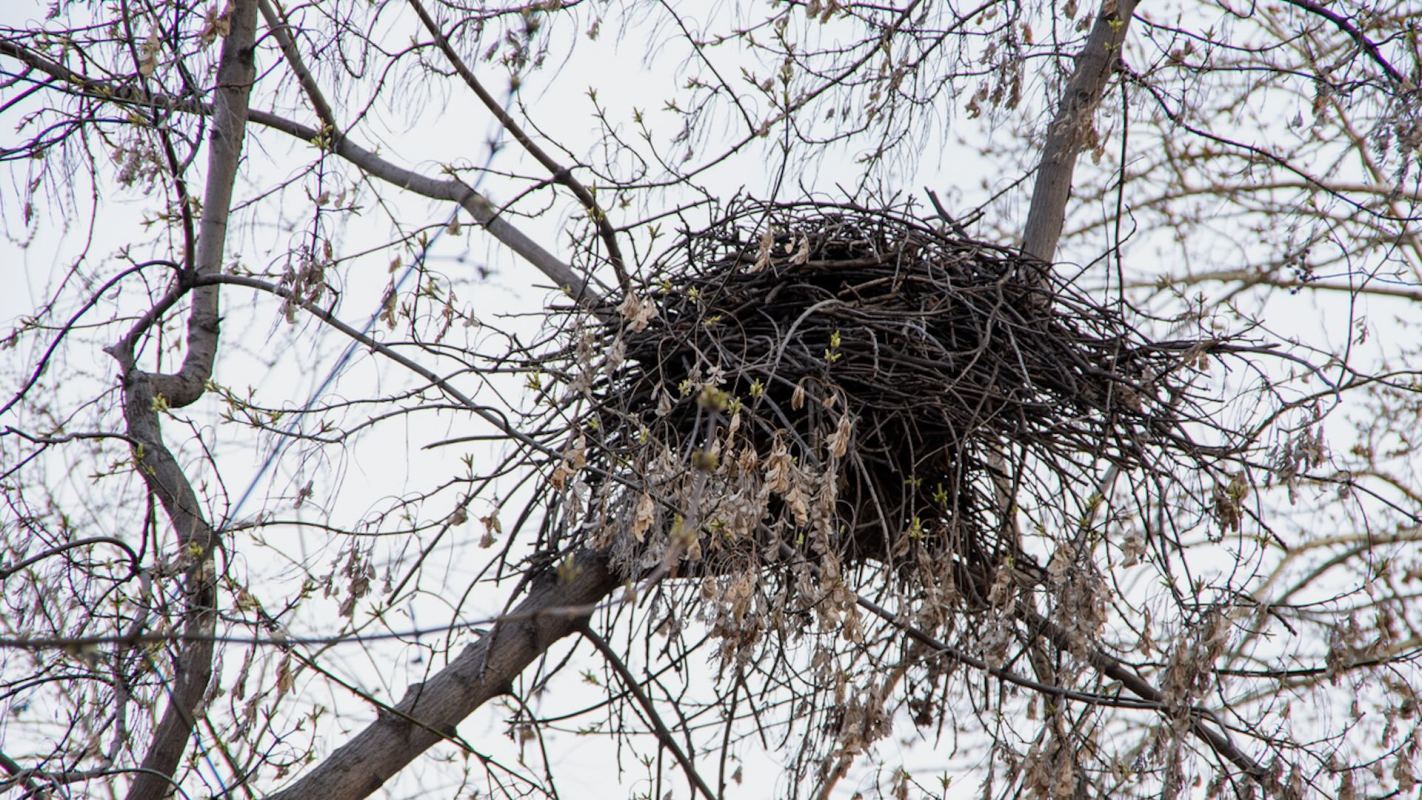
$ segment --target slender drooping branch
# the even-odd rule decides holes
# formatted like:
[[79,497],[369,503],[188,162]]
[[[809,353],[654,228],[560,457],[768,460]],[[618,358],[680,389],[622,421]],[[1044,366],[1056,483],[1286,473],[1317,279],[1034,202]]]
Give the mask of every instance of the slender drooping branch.
[[1055,114],[1047,130],[1023,236],[1023,251],[1045,261],[1053,260],[1062,229],[1077,159],[1086,142],[1107,83],[1119,59],[1120,51],[1138,0],[1104,0],[1101,10],[1082,50],[1078,55]]
[[218,346],[220,286],[197,282],[221,273],[232,196],[246,130],[249,97],[255,77],[254,55],[256,0],[239,0],[231,6],[230,30],[222,45],[213,96],[206,182],[195,253],[181,275],[179,289],[191,286],[185,358],[177,371],[163,375],[140,370],[136,349],[148,325],[134,328],[108,351],[120,364],[126,434],[131,442],[135,468],[168,516],[176,537],[176,555],[184,566],[181,583],[185,635],[192,636],[177,649],[166,705],[127,793],[128,800],[156,800],[169,795],[212,675],[218,580],[214,562],[216,536],[186,473],[163,441],[159,413],[165,408],[187,406],[201,397],[211,376]]
[[[918,628],[884,607],[860,594],[856,594],[856,604],[898,629],[911,639],[950,660],[983,671],[1009,683],[1050,696],[1098,705],[1114,705],[1147,709],[1165,713],[1171,710],[1163,693],[1120,661],[1097,648],[1088,650],[1087,659],[1097,671],[1121,683],[1139,702],[1089,694],[1027,679],[1007,669],[990,664]],[[1219,755],[1233,763],[1261,785],[1269,777],[1266,770],[1222,733],[1205,724],[1210,712],[1200,706],[1183,709],[1188,716],[1191,731]],[[1022,611],[1022,618],[1032,631],[1064,649],[1071,644],[1070,634],[1034,612]],[[820,571],[815,564],[801,560],[791,548],[781,545],[781,556],[787,559],[795,559],[816,574]]]
[[[1216,754],[1232,763],[1261,787],[1268,787],[1269,771],[1236,745],[1223,730],[1216,730],[1205,723],[1213,717],[1202,709],[1190,708],[1185,710],[1190,731],[1212,749]],[[1092,647],[1086,651],[1086,658],[1096,671],[1120,683],[1130,693],[1142,699],[1155,703],[1168,710],[1169,704],[1164,693],[1124,663],[1098,648]],[[1074,637],[1055,623],[1028,609],[1018,609],[1021,617],[1031,630],[1037,632],[1062,650],[1070,650]]]
[[410,686],[393,713],[381,713],[367,727],[329,755],[289,787],[271,796],[271,800],[294,800],[319,797],[325,800],[354,800],[373,794],[390,778],[443,737],[438,732],[453,734],[460,722],[488,701],[511,690],[513,680],[558,640],[578,630],[590,613],[589,608],[614,590],[620,582],[602,554],[585,551],[563,569],[545,571],[532,581],[529,591],[507,620],[497,623],[490,632],[469,646],[428,681]]
[[[597,293],[567,265],[507,223],[484,197],[462,182],[455,180],[439,181],[419,180],[416,174],[396,167],[368,151],[349,142],[330,105],[301,56],[290,31],[290,25],[273,5],[274,0],[260,0],[262,13],[285,59],[300,83],[324,129],[319,140],[293,126],[282,129],[308,141],[325,141],[335,153],[371,174],[425,196],[452,200],[465,209],[494,236],[551,278],[574,299],[595,303],[600,299]],[[562,176],[599,225],[609,248],[610,257],[622,285],[627,286],[621,255],[606,217],[585,188],[541,151],[487,94],[468,69],[452,50],[418,3],[416,11],[436,35],[438,42],[464,78],[499,116],[500,122],[542,163],[552,171],[556,180]]]

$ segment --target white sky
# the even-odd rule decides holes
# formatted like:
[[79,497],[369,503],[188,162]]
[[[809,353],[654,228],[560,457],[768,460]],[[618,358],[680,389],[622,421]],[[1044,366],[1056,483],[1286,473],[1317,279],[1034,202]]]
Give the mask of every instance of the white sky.
[[[302,446],[291,447],[241,516],[264,510],[296,513],[287,498],[308,479],[314,480],[314,505],[301,513],[348,523],[462,470],[458,460],[468,452],[486,463],[491,449],[465,446],[423,450],[424,445],[471,432],[466,415],[413,418],[377,429],[345,447],[304,462]],[[669,136],[674,117],[659,110],[664,98],[677,95],[686,75],[663,65],[681,63],[676,44],[648,45],[668,31],[637,28],[620,37],[607,28],[596,42],[581,41],[558,67],[531,75],[520,96],[537,127],[577,154],[593,152],[599,135],[586,91],[594,87],[609,119],[630,129],[634,109],[642,109],[659,134]],[[261,405],[302,404],[347,343],[311,319],[288,326],[270,299],[229,288],[224,295],[223,349],[215,380],[240,392],[254,386]],[[491,120],[473,97],[451,82],[452,89],[412,87],[408,108],[380,115],[355,136],[399,163],[434,175],[445,162],[482,163]],[[535,319],[499,320],[502,314],[534,314],[550,297],[532,285],[548,283],[531,268],[510,258],[465,217],[462,234],[441,238],[430,259],[480,318],[531,335]],[[440,224],[451,209],[380,185],[357,189],[367,211],[341,225],[337,253],[367,253],[340,270],[340,317],[357,325],[375,310],[389,279],[388,214],[406,226]],[[82,221],[90,211],[82,192],[77,208],[57,215],[51,207],[26,247],[0,244],[7,266],[0,302],[0,330],[43,300],[87,229]],[[1010,177],[976,151],[1002,132],[954,116],[947,132],[967,137],[971,145],[946,140],[910,170],[890,176],[889,189],[919,195],[926,185],[961,209],[973,206]],[[629,796],[649,789],[633,758],[623,754],[624,774],[609,769],[618,754],[610,739],[554,732],[549,739],[551,767],[568,796]],[[260,270],[305,234],[311,180],[293,185],[280,203],[259,205],[261,219],[244,214],[229,244],[230,258]],[[338,545],[316,530],[271,529],[262,534],[269,548],[238,547],[242,569],[275,600],[301,576],[283,557],[318,564],[331,558]],[[394,629],[442,624],[476,564],[438,558],[467,559],[478,553],[466,544],[480,535],[478,502],[458,546],[438,554],[426,571],[433,590],[389,615]],[[323,663],[392,701],[435,663],[412,663],[410,649],[345,645],[323,654]],[[188,413],[219,456],[225,490],[235,499],[274,440],[265,437],[254,454],[249,431],[216,422],[220,404],[212,401]],[[979,763],[980,751],[949,758],[950,735],[943,744],[918,745],[904,725],[880,745],[886,763],[902,760],[929,785],[943,769],[958,776],[951,798],[975,796],[979,786],[962,768]],[[109,260],[132,240],[155,199],[140,191],[120,192],[106,186],[89,257]],[[1336,341],[1348,331],[1343,300],[1278,296],[1267,314],[1279,331]],[[239,199],[305,163],[312,150],[277,133],[255,130],[247,149]],[[765,148],[756,146],[706,176],[705,188],[722,198],[743,191],[762,196],[775,179]],[[327,400],[407,385],[411,376],[360,352]],[[486,752],[513,763],[518,749],[503,736],[508,710],[491,703],[459,727],[462,734]],[[752,798],[786,793],[776,758],[751,742],[737,751],[748,757],[744,783],[727,796]],[[584,644],[580,661],[562,674],[539,708],[550,713],[593,702],[602,690],[580,684],[580,669],[602,670]],[[817,160],[812,170],[792,177],[814,191],[829,193],[857,182],[860,169],[842,149]],[[560,234],[574,206],[562,195],[557,206],[535,218],[516,221],[526,233],[566,259],[570,250]],[[112,380],[113,365],[93,347],[73,350],[56,368],[73,371],[76,389],[86,390]],[[334,601],[312,603],[290,626],[294,634],[332,633]],[[436,762],[453,751],[441,746],[391,784],[391,796],[417,793]],[[460,620],[481,619],[497,613],[507,592],[481,588],[460,608]],[[494,168],[532,175],[536,168],[509,143],[492,163]],[[10,3],[0,10],[0,24],[14,25],[41,7]],[[841,784],[837,797],[873,787],[876,775],[860,771]],[[307,699],[352,710],[362,705],[323,687]],[[519,188],[493,177],[486,190],[495,201],[509,199]],[[663,772],[676,797],[687,796],[680,774],[668,756]],[[489,281],[471,280],[472,265],[487,265],[496,271]],[[369,712],[343,717],[339,730],[354,730]],[[519,392],[519,377],[495,380],[510,396]],[[23,166],[10,166],[0,181],[23,181]],[[340,744],[337,728],[326,726],[322,747]],[[14,214],[14,193],[7,185],[0,211]],[[229,682],[239,666],[232,657],[222,664]],[[13,123],[6,119],[0,141],[13,142]],[[485,331],[456,328],[454,336],[481,337]],[[25,359],[34,352],[22,348],[3,357]],[[1157,240],[1132,250],[1148,257]],[[190,441],[184,455],[198,464]],[[384,558],[401,550],[381,548]]]

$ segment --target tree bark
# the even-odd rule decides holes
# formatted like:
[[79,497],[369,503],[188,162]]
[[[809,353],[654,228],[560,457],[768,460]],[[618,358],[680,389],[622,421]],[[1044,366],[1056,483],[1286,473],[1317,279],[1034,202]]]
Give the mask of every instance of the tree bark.
[[[1075,61],[1073,70],[1048,131],[1038,169],[1023,239],[1023,251],[1049,263],[1055,255],[1070,197],[1075,164],[1084,144],[1117,59],[1138,0],[1105,0],[1084,48]],[[1225,731],[1211,729],[1199,715],[1189,715],[1189,730],[1220,756],[1234,764],[1260,786],[1267,786],[1268,772],[1232,742]],[[1133,695],[1154,703],[1164,703],[1164,694],[1123,664],[1102,651],[1093,649],[1088,656],[1091,664],[1098,672],[1122,683]],[[1023,611],[1022,618],[1059,648],[1067,649],[1071,638],[1052,622],[1031,611]]]
[[[195,254],[190,254],[191,264],[184,265],[199,277],[221,272],[235,179],[247,127],[249,99],[255,76],[256,0],[238,0],[231,8],[230,32],[222,44],[213,103],[207,175]],[[183,364],[175,374],[149,375],[155,394],[162,396],[169,407],[177,408],[191,404],[201,396],[212,373],[218,345],[219,319],[219,286],[204,286],[193,290],[187,326],[187,348]]]
[[1105,0],[1084,48],[1077,58],[1053,119],[1048,128],[1037,172],[1023,238],[1023,251],[1046,262],[1053,259],[1064,222],[1066,207],[1070,197],[1076,161],[1086,141],[1106,86],[1119,58],[1120,51],[1138,0]]
[[[187,406],[201,397],[211,376],[218,346],[220,286],[183,283],[192,287],[185,359],[176,373],[152,374],[138,368],[135,346],[155,319],[146,317],[109,351],[120,364],[126,432],[133,442],[134,467],[164,508],[177,540],[176,556],[184,566],[182,580],[184,640],[175,656],[166,706],[126,795],[129,800],[157,800],[171,794],[176,771],[193,733],[195,717],[211,680],[217,600],[216,570],[214,560],[215,534],[184,471],[163,441],[159,414],[163,408]],[[230,31],[221,47],[214,95],[206,181],[195,254],[189,252],[183,280],[191,281],[221,272],[232,195],[246,129],[249,96],[255,76],[254,55],[256,0],[237,0],[231,8]]]
[[548,569],[534,579],[524,600],[485,636],[469,646],[428,681],[410,686],[393,713],[382,713],[362,731],[324,759],[292,785],[270,796],[270,800],[318,798],[325,800],[354,800],[373,794],[390,778],[429,748],[453,733],[460,722],[489,700],[508,692],[514,679],[558,640],[576,631],[591,614],[593,605],[609,595],[620,583],[603,554],[587,551],[575,558],[570,569]]

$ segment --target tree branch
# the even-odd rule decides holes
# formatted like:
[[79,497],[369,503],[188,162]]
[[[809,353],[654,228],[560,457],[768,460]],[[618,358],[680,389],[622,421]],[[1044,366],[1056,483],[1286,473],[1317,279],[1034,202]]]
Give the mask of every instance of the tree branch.
[[[255,77],[255,2],[247,0],[233,5],[230,32],[222,45],[212,108],[208,168],[195,256],[188,269],[195,278],[221,272],[234,185],[246,130],[249,97]],[[187,326],[187,351],[182,365],[176,373],[149,376],[154,394],[162,397],[169,407],[178,408],[194,403],[202,395],[211,376],[218,343],[219,315],[219,286],[203,286],[193,290]]]
[[1084,47],[1078,56],[1054,117],[1047,130],[1023,237],[1023,251],[1046,262],[1053,259],[1062,230],[1067,203],[1070,197],[1075,165],[1110,76],[1119,60],[1120,49],[1138,0],[1104,0],[1101,10]]
[[268,28],[277,42],[283,56],[297,78],[317,117],[330,131],[332,136],[339,137],[341,133],[331,107],[302,58],[291,33],[291,27],[280,10],[273,5],[273,0],[259,0],[259,9]]
[[591,193],[568,169],[557,162],[526,134],[517,123],[482,85],[469,67],[453,48],[435,21],[418,0],[408,0],[411,5],[443,54],[466,84],[500,123],[530,155],[549,171],[553,181],[568,188],[583,206],[593,221],[608,252],[608,258],[624,293],[630,288],[630,281],[615,233],[605,213]]
[[[186,406],[201,397],[211,376],[219,342],[219,285],[193,285],[187,328],[187,353],[177,373],[155,374],[139,370],[136,353],[137,329],[107,350],[121,366],[123,410],[136,470],[162,505],[176,533],[178,558],[183,559],[184,632],[197,638],[178,649],[168,701],[126,795],[131,800],[157,800],[171,793],[175,774],[193,732],[195,712],[200,707],[210,681],[215,647],[211,637],[216,621],[217,584],[213,554],[217,538],[184,471],[164,443],[158,413],[165,408]],[[196,254],[182,277],[186,282],[220,274],[232,195],[246,129],[248,101],[255,77],[254,56],[256,0],[238,0],[232,6],[230,31],[221,47],[213,103],[206,184]]]
[[[855,594],[856,604],[903,632],[911,639],[956,662],[982,671],[1004,681],[1053,697],[1093,704],[1143,708],[1163,713],[1171,710],[1162,693],[1120,661],[1094,647],[1086,655],[1094,669],[1118,681],[1140,700],[1132,702],[1087,693],[1034,681],[1001,667],[994,666],[933,636],[861,594]],[[1268,772],[1233,743],[1228,736],[1205,725],[1203,720],[1211,716],[1207,708],[1192,706],[1183,710],[1188,714],[1191,731],[1217,753],[1232,762],[1262,786],[1267,785]],[[1072,641],[1067,633],[1050,621],[1032,612],[1023,612],[1019,615],[1032,633],[1043,635],[1060,648],[1066,649]],[[787,545],[781,544],[781,556],[787,559],[799,559],[800,555]],[[819,573],[817,565],[803,561],[815,575]]]
[[379,714],[373,722],[289,787],[270,796],[272,800],[293,800],[318,797],[324,800],[353,800],[371,795],[402,768],[443,738],[437,731],[453,734],[459,722],[491,699],[509,691],[513,680],[556,641],[576,631],[590,613],[588,607],[612,592],[620,582],[601,553],[582,552],[566,568],[545,571],[533,580],[530,590],[508,619],[499,623],[484,637],[464,649],[455,659],[426,682],[410,686],[394,713]]
[[[324,147],[372,177],[431,199],[455,202],[468,211],[478,223],[495,238],[547,276],[573,299],[588,308],[601,306],[601,295],[588,281],[501,216],[500,210],[481,194],[457,178],[436,179],[399,166],[354,143],[347,134],[332,138],[316,129],[269,112],[249,110],[249,121]],[[153,107],[211,116],[215,111],[211,105],[187,98],[158,94],[147,94],[132,86],[122,86],[74,72],[17,43],[0,40],[0,52],[69,85],[72,90],[93,98],[126,106]]]
[[1410,81],[1389,62],[1382,54],[1376,43],[1369,39],[1360,28],[1354,25],[1345,17],[1323,6],[1308,0],[1285,0],[1288,4],[1312,14],[1319,16],[1327,20],[1354,41],[1387,75],[1401,91],[1408,91],[1415,88]]
[[716,796],[701,777],[688,756],[680,747],[636,679],[616,651],[584,621],[578,630],[581,636],[591,642],[617,674],[620,680],[643,709],[658,739],[664,747],[670,750],[692,785],[708,800],[716,800]]
[[[1190,731],[1207,744],[1215,753],[1231,762],[1246,774],[1262,788],[1269,788],[1271,778],[1267,769],[1237,747],[1227,734],[1206,725],[1205,718],[1212,716],[1200,709],[1187,708]],[[1091,646],[1086,653],[1087,660],[1099,673],[1118,681],[1129,691],[1136,696],[1168,708],[1167,700],[1162,692],[1119,660],[1097,648]],[[1019,615],[1031,630],[1038,631],[1061,650],[1071,650],[1073,637],[1055,623],[1028,609],[1019,609]]]

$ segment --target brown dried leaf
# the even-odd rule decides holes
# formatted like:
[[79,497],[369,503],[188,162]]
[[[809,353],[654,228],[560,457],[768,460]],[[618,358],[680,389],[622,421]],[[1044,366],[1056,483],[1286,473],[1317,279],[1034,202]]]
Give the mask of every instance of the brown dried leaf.
[[643,492],[634,511],[631,527],[631,533],[638,543],[644,542],[646,532],[651,526],[654,520],[655,512],[654,504],[648,492]]
[[841,458],[846,454],[851,436],[853,425],[848,414],[844,414],[840,416],[835,430],[828,439],[828,447],[830,454],[833,458]]
[[146,40],[141,44],[138,50],[138,70],[143,77],[151,77],[155,72],[157,65],[157,57],[160,47],[160,43],[156,31],[150,33]]
[[656,315],[656,307],[652,302],[644,300],[634,293],[629,292],[617,309],[633,332],[639,332],[647,328],[651,321]]
[[774,231],[770,227],[761,233],[756,259],[749,272],[754,273],[762,271],[769,266],[774,239]]
[[790,456],[783,442],[777,440],[766,461],[766,487],[770,492],[783,493],[790,487],[790,478],[793,467]]
[[790,258],[790,264],[795,265],[803,265],[809,260],[810,250],[809,236],[801,235],[799,238],[799,245]]
[[479,518],[480,523],[484,526],[485,531],[479,543],[480,548],[487,548],[491,546],[495,543],[496,535],[502,532],[501,524],[497,516],[491,514]]
[[209,5],[205,12],[204,23],[199,33],[199,39],[204,47],[211,45],[219,38],[224,38],[230,34],[232,8],[230,0],[219,13],[217,4]]
[[278,663],[276,678],[277,692],[279,697],[288,693],[294,688],[295,678],[295,674],[291,667],[290,657],[284,656]]

